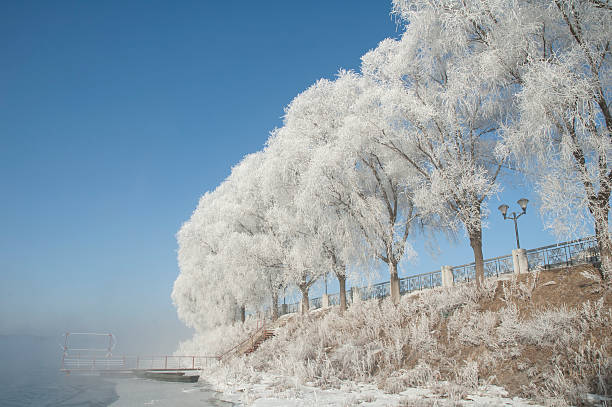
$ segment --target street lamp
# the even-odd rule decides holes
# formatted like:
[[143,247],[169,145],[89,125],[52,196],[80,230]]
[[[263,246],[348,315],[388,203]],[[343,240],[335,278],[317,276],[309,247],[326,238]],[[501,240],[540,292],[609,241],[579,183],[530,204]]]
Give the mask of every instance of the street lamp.
[[517,215],[517,212],[512,212],[512,216],[507,216],[507,212],[509,208],[509,206],[505,204],[500,205],[498,208],[502,214],[504,219],[512,219],[514,222],[516,238],[517,245],[517,249],[520,249],[519,235],[517,222],[518,218],[526,213],[526,208],[529,201],[524,198],[517,200],[517,202],[523,211]]

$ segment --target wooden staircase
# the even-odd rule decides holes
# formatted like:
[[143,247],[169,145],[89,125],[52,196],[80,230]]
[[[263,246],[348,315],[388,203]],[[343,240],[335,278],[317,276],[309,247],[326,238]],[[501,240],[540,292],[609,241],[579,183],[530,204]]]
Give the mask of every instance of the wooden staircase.
[[261,325],[258,323],[257,329],[247,338],[229,350],[215,357],[221,362],[226,356],[233,355],[240,355],[249,354],[257,350],[262,343],[275,335],[275,330],[266,325],[264,320]]
[[273,329],[265,329],[255,338],[254,336],[252,344],[245,352],[245,354],[249,354],[253,352],[258,349],[261,344],[268,339],[276,335]]

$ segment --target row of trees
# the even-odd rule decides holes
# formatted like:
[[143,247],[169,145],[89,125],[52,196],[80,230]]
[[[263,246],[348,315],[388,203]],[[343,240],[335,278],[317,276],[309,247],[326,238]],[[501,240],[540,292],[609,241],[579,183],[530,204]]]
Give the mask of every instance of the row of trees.
[[245,157],[222,184],[202,197],[195,212],[178,233],[180,273],[172,295],[180,316],[188,325],[201,329],[232,319],[236,307],[271,305],[276,316],[279,297],[288,286],[300,289],[307,310],[309,289],[322,275],[332,271],[340,283],[341,310],[346,307],[346,279],[369,268],[361,266],[374,258],[388,265],[393,301],[399,300],[398,262],[414,253],[407,240],[414,233],[428,235],[464,231],[474,252],[477,286],[483,279],[482,229],[489,198],[501,190],[500,176],[511,168],[528,176],[540,196],[545,224],[559,234],[569,234],[593,225],[602,257],[602,279],[612,268],[611,243],[608,224],[612,175],[610,165],[612,118],[610,107],[611,74],[612,5],[606,0],[394,0],[392,12],[406,27],[400,39],[387,39],[363,56],[360,72],[341,71],[335,80],[321,79],[294,99],[286,109],[283,126],[273,131],[264,149]]

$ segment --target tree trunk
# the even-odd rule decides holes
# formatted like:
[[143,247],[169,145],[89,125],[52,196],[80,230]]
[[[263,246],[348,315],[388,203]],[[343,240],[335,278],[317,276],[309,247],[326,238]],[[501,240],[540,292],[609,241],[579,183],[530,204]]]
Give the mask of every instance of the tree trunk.
[[279,299],[278,292],[275,290],[273,290],[272,297],[272,320],[275,321],[278,319],[279,315],[278,305]]
[[390,292],[391,298],[394,304],[398,305],[400,298],[400,290],[399,279],[397,269],[397,265],[393,262],[389,262],[390,274]]
[[338,282],[339,280],[340,294],[339,293],[340,301],[340,312],[342,313],[347,309],[346,290],[346,277],[345,275],[337,274]]
[[308,313],[309,309],[309,298],[308,293],[309,289],[308,286],[301,286],[299,287],[302,293],[302,314],[304,314]]
[[608,216],[609,208],[605,205],[601,205],[601,207],[593,214],[595,226],[595,234],[600,255],[601,264],[600,273],[603,280],[608,280],[610,276],[610,272],[612,271],[612,243],[610,236],[608,225]]
[[476,286],[479,291],[483,283],[484,277],[484,265],[482,249],[482,229],[477,230],[473,230],[469,232],[470,245],[473,249],[475,264],[475,274]]
[[244,305],[240,307],[240,318],[242,323],[246,322],[245,321],[245,316],[246,312],[245,307]]

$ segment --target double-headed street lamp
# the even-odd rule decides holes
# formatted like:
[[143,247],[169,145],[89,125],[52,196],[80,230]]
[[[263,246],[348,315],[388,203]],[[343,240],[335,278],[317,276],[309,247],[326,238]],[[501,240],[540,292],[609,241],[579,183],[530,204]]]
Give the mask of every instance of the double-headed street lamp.
[[507,213],[509,206],[505,204],[500,205],[498,208],[502,214],[504,219],[512,219],[514,222],[516,238],[517,245],[517,249],[520,249],[519,236],[517,221],[520,216],[526,214],[526,208],[529,201],[525,198],[521,198],[517,202],[522,209],[522,212],[517,215],[517,212],[512,212],[512,216],[507,216]]

